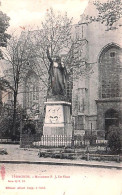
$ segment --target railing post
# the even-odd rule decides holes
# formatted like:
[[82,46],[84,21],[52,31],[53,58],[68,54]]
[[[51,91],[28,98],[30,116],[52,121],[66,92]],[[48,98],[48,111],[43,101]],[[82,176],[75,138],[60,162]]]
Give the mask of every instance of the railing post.
[[89,151],[87,154],[87,161],[89,161]]
[[117,155],[117,162],[120,162],[120,157],[121,156]]

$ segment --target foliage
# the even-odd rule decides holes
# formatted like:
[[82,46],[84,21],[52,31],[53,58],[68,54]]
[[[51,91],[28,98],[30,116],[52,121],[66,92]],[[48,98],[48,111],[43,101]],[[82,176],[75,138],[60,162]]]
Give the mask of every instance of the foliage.
[[85,134],[84,137],[84,141],[87,140],[90,142],[90,145],[96,144],[96,142],[97,136],[95,134],[91,134],[91,132],[88,133],[90,134]]
[[[5,137],[6,139],[6,137],[13,138],[12,132],[13,126],[13,114],[14,110],[13,108],[13,104],[7,104],[7,103],[3,105],[2,110],[2,111],[0,119],[0,131],[1,129],[0,133],[1,137]],[[16,124],[15,122],[16,134],[15,139],[19,139],[20,135],[20,126],[21,118],[21,114],[24,116],[22,117],[26,117],[24,112],[23,109],[19,106],[17,106],[16,113]]]
[[22,32],[20,36],[19,37],[14,35],[14,34],[12,35],[10,40],[8,41],[8,45],[5,51],[3,51],[4,57],[4,58],[8,64],[8,67],[9,73],[7,76],[10,81],[13,88],[13,90],[17,92],[19,83],[21,83],[22,82],[25,75],[28,70],[29,63],[28,65],[28,62],[31,55],[32,58],[33,54],[34,50],[33,50],[30,32],[29,31],[27,32]]
[[[98,15],[97,17],[87,16],[87,19],[91,21],[90,22],[96,21],[100,21],[101,23],[105,23],[108,28],[107,30],[112,30],[118,27],[112,27],[114,23],[116,23],[121,17],[122,19],[122,4],[121,0],[110,0],[112,1],[108,1],[105,3],[100,3],[100,1],[95,1],[94,4],[95,5],[97,10],[98,10]],[[121,24],[118,25],[121,26]]]
[[[46,15],[45,20],[42,24],[41,29],[39,29],[33,33],[33,36],[35,40],[35,49],[37,57],[34,66],[40,74],[39,77],[43,82],[46,87],[48,87],[48,78],[47,76],[49,68],[49,61],[47,58],[47,48],[49,49],[49,53],[52,59],[56,56],[60,56],[61,58],[61,62],[66,66],[68,74],[71,76],[67,77],[68,83],[69,81],[69,86],[72,88],[70,80],[73,71],[76,78],[79,74],[86,73],[86,69],[86,65],[82,65],[82,61],[86,61],[86,56],[81,52],[86,46],[87,41],[85,40],[79,40],[79,38],[73,35],[72,36],[73,27],[72,22],[72,18],[68,18],[66,12],[64,15],[58,12],[58,13],[53,10],[54,9],[49,9]],[[88,70],[87,70],[88,73],[90,71]],[[78,68],[78,72],[77,74],[77,70]],[[89,69],[88,66],[87,69]]]
[[114,125],[113,125],[109,127],[108,136],[107,134],[108,144],[109,148],[110,146],[111,151],[116,153],[120,153],[121,149],[121,132],[122,130],[118,127]]
[[79,63],[80,62],[84,60],[80,53],[82,49],[86,43],[86,40],[79,40],[79,38],[73,35],[72,37],[73,26],[72,23],[72,18],[68,18],[66,12],[63,16],[60,12],[58,13],[54,12],[54,11],[51,7],[47,12],[44,23],[43,21],[42,24],[42,28],[36,31],[34,36],[36,41],[35,40],[36,45],[35,45],[37,53],[37,57],[38,55],[39,57],[44,64],[47,70],[48,70],[48,65],[47,53],[46,55],[47,48],[49,48],[49,52],[52,59],[56,56],[58,55],[61,56],[62,61],[65,65],[66,64],[68,63],[74,65],[72,64],[78,65]]
[[34,121],[28,121],[24,126],[22,130],[22,133],[25,134],[35,134],[36,132],[36,127],[34,123],[32,122]]
[[35,71],[36,69],[37,74],[42,81],[47,86],[48,77],[47,76],[49,64],[46,53],[47,47],[49,47],[50,48],[51,56],[53,56],[60,53],[61,51],[64,47],[68,47],[70,41],[71,21],[72,20],[68,19],[67,15],[63,16],[59,13],[58,12],[57,16],[51,8],[47,13],[46,17],[44,22],[42,22],[42,28],[41,30],[33,31],[24,31],[22,32],[20,37],[18,37],[14,35],[12,35],[7,47],[4,53],[4,57],[8,64],[7,79],[8,80],[10,81],[14,96],[14,103],[13,124],[13,134],[15,134],[16,106],[18,94],[18,91],[20,86],[23,82],[28,71],[30,70]]
[[[9,26],[9,22],[10,18],[5,14],[1,11],[0,12],[0,47],[6,47],[7,45],[7,40],[10,39],[10,35],[6,33],[6,31]],[[3,58],[2,52],[0,49],[0,58]]]
[[45,21],[43,23],[42,21],[41,29],[39,29],[35,32],[34,36],[35,40],[35,49],[37,57],[37,62],[36,60],[35,66],[37,69],[41,74],[41,81],[43,77],[43,81],[46,86],[47,86],[48,79],[47,75],[49,68],[49,59],[48,61],[46,50],[47,52],[47,48],[49,48],[49,52],[52,59],[56,56],[58,55],[61,56],[64,49],[65,47],[68,51],[71,46],[71,36],[72,22],[72,18],[70,19],[68,18],[66,12],[63,16],[60,12],[56,13],[51,7],[47,12],[45,17]]
[[5,80],[7,79],[1,78],[0,79],[0,90],[6,91],[8,88],[13,90],[13,89],[10,84],[9,81]]
[[3,54],[4,54],[4,59],[7,61],[8,65],[9,74],[7,74],[7,78],[10,82],[11,86],[12,91],[13,89],[14,102],[14,106],[13,111],[14,109],[13,116],[13,135],[15,135],[16,127],[15,129],[16,119],[16,112],[17,100],[18,92],[20,84],[22,84],[23,80],[24,79],[29,67],[28,63],[30,56],[32,56],[34,52],[33,51],[32,43],[30,35],[30,34],[29,30],[27,33],[23,32],[19,37],[12,35],[10,41],[9,39],[8,45],[6,49]]
[[49,12],[48,10],[44,22],[42,22],[42,29],[37,32],[39,36],[38,37],[38,42],[40,49],[41,56],[43,57],[42,59],[44,60],[44,57],[47,57],[46,53],[47,47],[50,48],[50,54],[52,58],[55,55],[59,55],[62,50],[65,47],[69,47],[70,45],[71,37],[71,33],[72,25],[71,27],[72,21],[72,19],[70,19],[67,17],[67,13],[64,14],[66,15],[62,15],[59,13],[56,14],[52,8],[50,8]]
[[[67,17],[67,14],[63,15],[59,13],[55,13],[51,8],[47,13],[46,17],[44,22],[42,22],[42,28],[34,31],[24,31],[19,38],[13,35],[12,35],[7,47],[4,53],[4,57],[5,59],[8,63],[9,70],[7,75],[7,79],[10,81],[14,96],[14,102],[13,125],[13,134],[15,134],[16,128],[15,129],[16,117],[16,107],[19,87],[24,80],[27,73],[30,69],[35,71],[36,69],[36,72],[40,79],[42,80],[46,87],[45,88],[47,87],[47,83],[48,79],[47,75],[49,66],[49,60],[48,62],[46,51],[48,46],[50,52],[50,56],[53,58],[56,55],[62,55],[62,51],[65,49],[63,48],[67,49],[66,53],[70,54],[64,59],[68,58],[73,59],[72,57],[74,54],[74,50],[72,49],[72,45],[73,41],[71,40],[72,20]],[[80,43],[79,44],[78,42],[77,47],[77,51]],[[74,58],[77,59],[77,57]],[[72,60],[69,61],[72,62]]]
[[103,130],[97,130],[97,137],[99,138],[103,138],[104,140],[105,136],[105,131]]

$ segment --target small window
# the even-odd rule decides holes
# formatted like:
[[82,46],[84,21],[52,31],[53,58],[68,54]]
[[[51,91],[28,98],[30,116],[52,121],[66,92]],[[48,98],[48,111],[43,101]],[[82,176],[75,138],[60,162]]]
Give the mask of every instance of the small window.
[[115,56],[115,52],[111,52],[110,55],[110,57],[114,58]]

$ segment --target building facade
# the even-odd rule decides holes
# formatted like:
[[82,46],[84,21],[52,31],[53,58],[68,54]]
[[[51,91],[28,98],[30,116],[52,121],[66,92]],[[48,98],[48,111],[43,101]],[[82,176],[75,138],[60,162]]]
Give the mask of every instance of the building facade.
[[[78,66],[79,74],[79,78],[73,80],[73,102],[72,100],[73,108],[73,113],[75,120],[75,126],[76,132],[80,133],[83,130],[103,130],[106,136],[110,125],[121,126],[122,120],[122,115],[121,111],[122,105],[122,48],[121,42],[122,43],[121,27],[114,30],[107,30],[107,27],[99,22],[88,23],[84,20],[85,16],[89,13],[95,13],[95,7],[91,1],[88,6],[84,13],[81,17],[80,21],[76,27],[76,34],[79,40],[87,40],[86,49],[86,53],[85,58]],[[83,72],[83,68],[85,71],[80,76],[80,72]],[[79,68],[81,65],[81,69]]]

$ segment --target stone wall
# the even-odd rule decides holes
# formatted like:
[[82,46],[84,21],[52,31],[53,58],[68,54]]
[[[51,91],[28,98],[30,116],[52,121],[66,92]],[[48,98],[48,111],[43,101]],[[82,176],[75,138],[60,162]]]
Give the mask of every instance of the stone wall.
[[[97,129],[100,130],[105,130],[105,114],[107,110],[112,109],[116,110],[119,114],[120,115],[121,115],[120,111],[122,107],[122,100],[118,99],[118,100],[116,99],[112,101],[113,100],[107,100],[103,99],[105,100],[98,100],[97,103]],[[121,118],[121,116],[119,117]],[[121,119],[119,120],[121,121]]]
[[2,91],[0,89],[0,113],[1,115],[2,103]]
[[[73,80],[73,112],[74,116],[79,117],[79,114],[83,114],[81,115],[84,116],[84,129],[92,129],[90,128],[96,129],[103,130],[105,126],[104,123],[104,113],[106,108],[106,110],[113,107],[115,107],[120,106],[118,102],[108,101],[110,102],[104,103],[99,103],[95,101],[102,97],[100,97],[101,86],[101,82],[100,78],[102,73],[100,71],[100,58],[103,51],[108,45],[118,45],[119,48],[121,48],[122,44],[120,40],[122,39],[121,28],[121,27],[115,30],[110,30],[108,31],[106,26],[105,25],[98,22],[87,23],[85,20],[85,16],[89,15],[89,12],[92,16],[93,15],[97,14],[95,6],[94,6],[92,1],[90,1],[87,8],[86,9],[81,17],[81,19],[76,27],[76,33],[78,38],[81,39],[87,39],[86,56],[87,71],[88,70],[90,70],[86,72],[86,78],[82,79],[82,75],[79,74],[79,78],[75,80]],[[87,90],[87,94],[85,97],[84,113],[79,113],[79,100],[83,99],[82,98],[81,96],[82,96],[79,92],[78,88],[82,85],[83,81],[87,83],[87,87],[85,87]],[[106,59],[102,65],[106,64],[107,66],[108,64],[108,56]],[[107,68],[108,69],[111,65],[111,61],[108,67],[104,69],[108,72]],[[77,68],[80,72],[79,66],[83,63],[81,61],[81,64],[78,64]],[[104,72],[103,74],[103,81],[104,79]],[[80,110],[82,106],[80,103]],[[116,66],[113,72],[115,72]],[[116,58],[117,62],[118,64],[118,58],[117,60]],[[115,92],[116,96],[117,92]],[[83,66],[80,67],[83,68]]]

